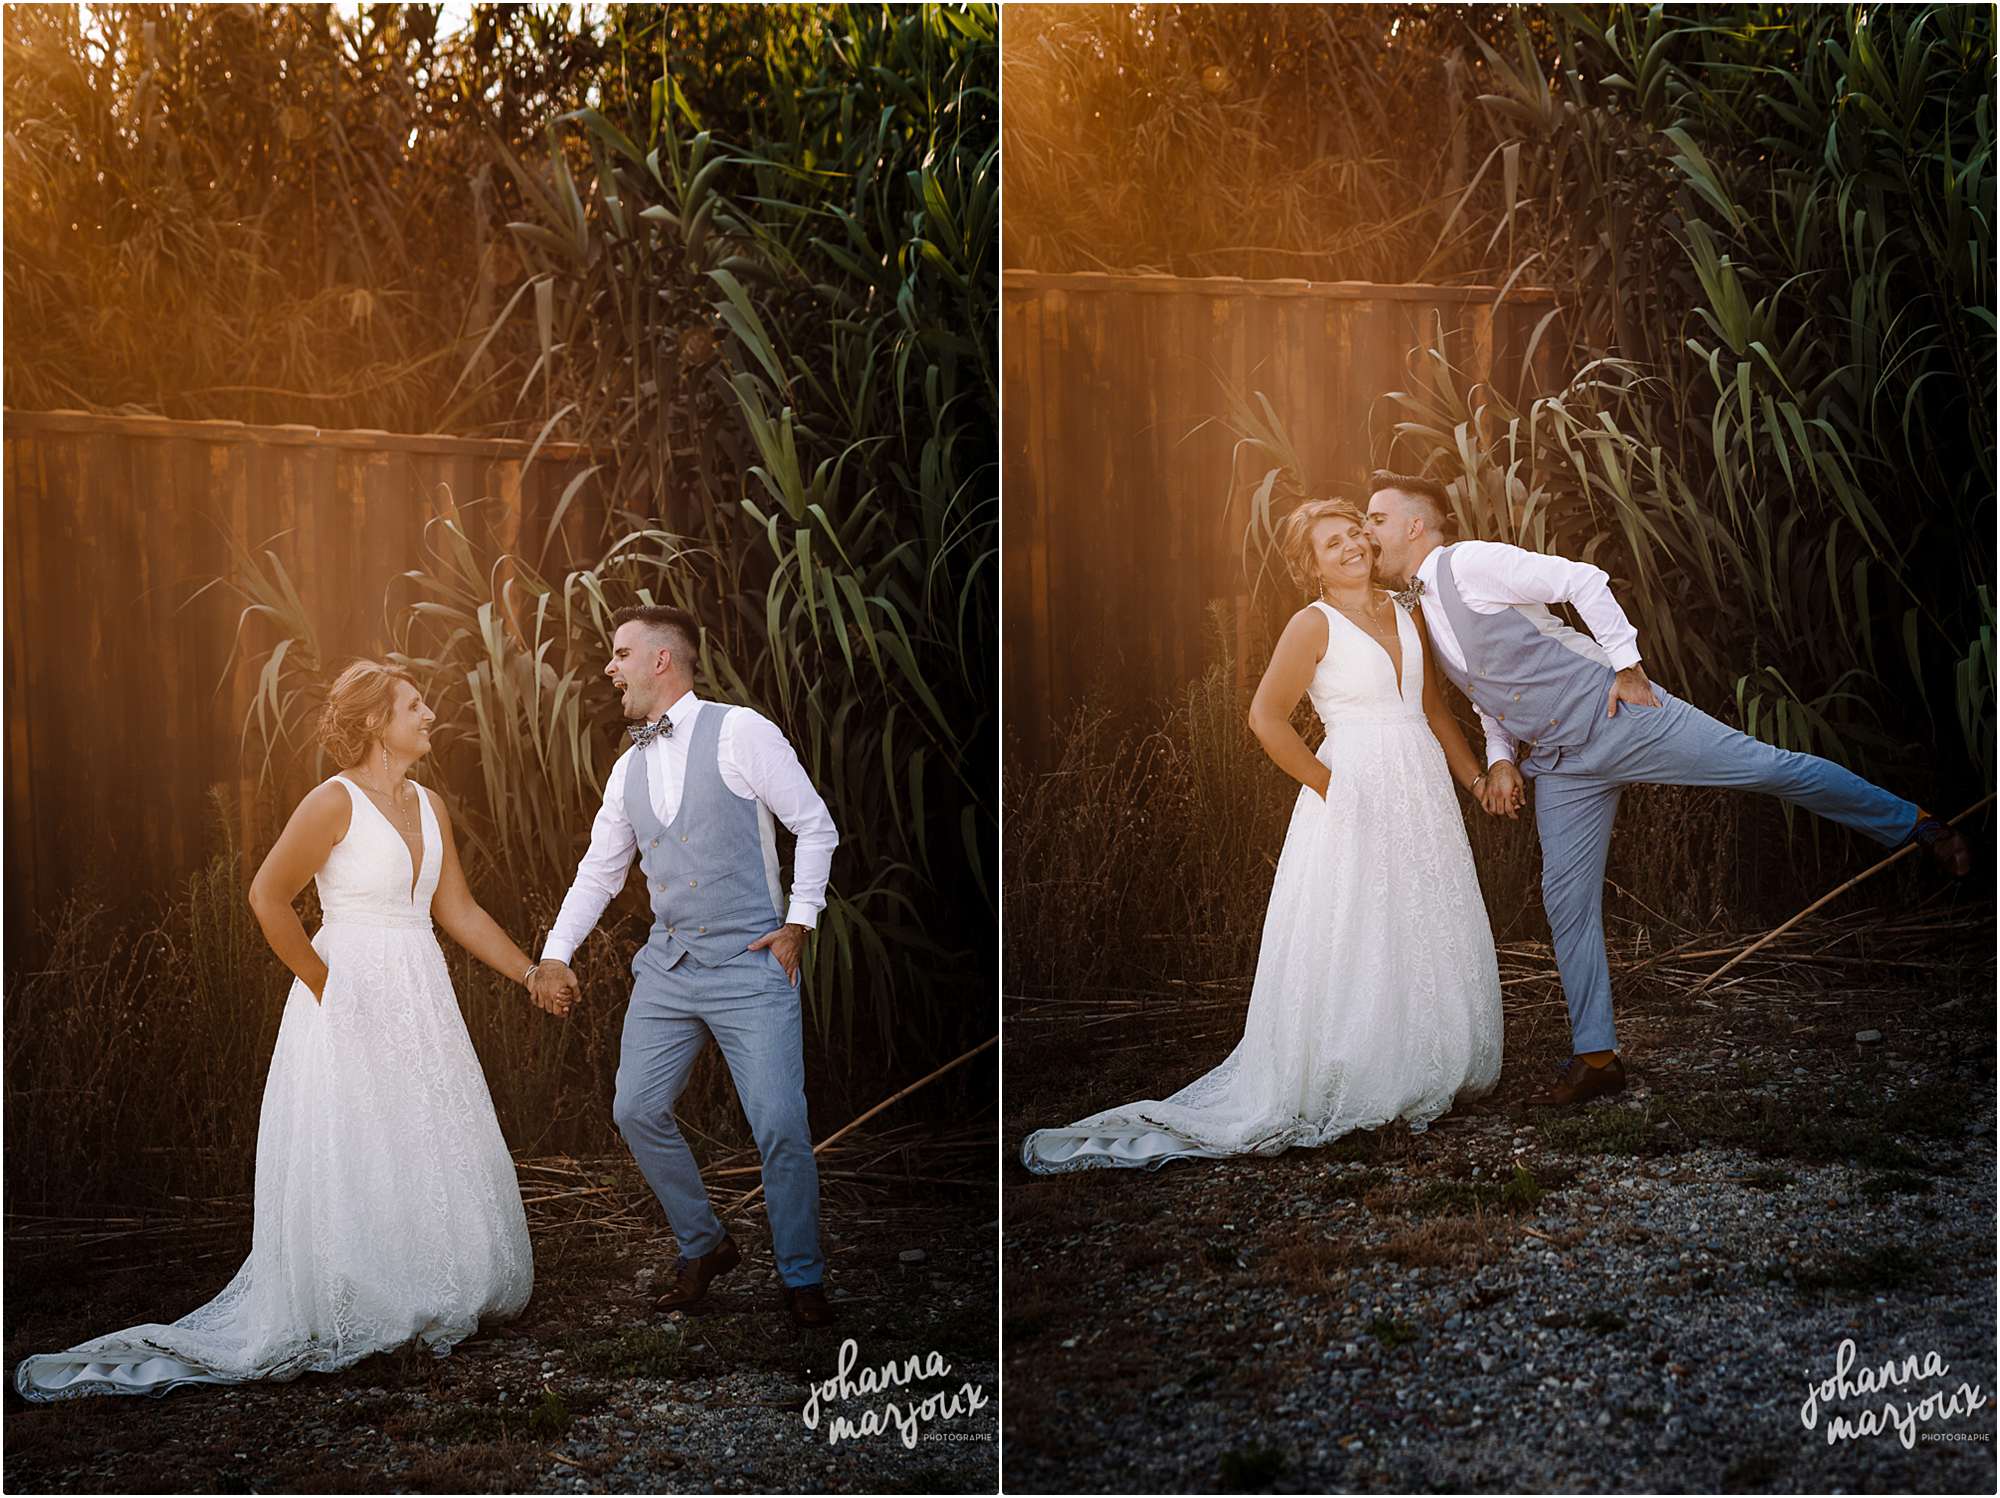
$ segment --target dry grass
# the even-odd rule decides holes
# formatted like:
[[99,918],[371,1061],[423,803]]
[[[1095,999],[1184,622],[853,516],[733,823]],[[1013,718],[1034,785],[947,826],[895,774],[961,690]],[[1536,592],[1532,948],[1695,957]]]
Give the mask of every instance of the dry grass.
[[1275,1241],[1259,1260],[1258,1277],[1265,1283],[1275,1284],[1300,1295],[1331,1296],[1344,1284],[1347,1271],[1370,1261],[1372,1255],[1349,1237],[1327,1232],[1323,1227],[1302,1225]]
[[1515,1239],[1512,1232],[1481,1211],[1468,1216],[1435,1216],[1391,1237],[1382,1249],[1382,1256],[1406,1267],[1462,1267],[1470,1270],[1504,1258]]

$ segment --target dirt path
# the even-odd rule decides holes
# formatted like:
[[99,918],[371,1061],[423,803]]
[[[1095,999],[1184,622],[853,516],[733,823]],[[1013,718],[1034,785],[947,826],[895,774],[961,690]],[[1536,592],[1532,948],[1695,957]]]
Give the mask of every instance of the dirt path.
[[[1230,1491],[1994,1491],[1994,982],[1990,920],[1952,945],[1840,980],[1761,981],[1696,1002],[1640,983],[1620,1003],[1621,1038],[1636,1079],[1623,1095],[1553,1123],[1518,1105],[1568,1043],[1558,996],[1510,991],[1506,1068],[1497,1092],[1416,1136],[1399,1127],[1269,1159],[1034,1178],[1013,1162],[1025,1131],[1176,1087],[1226,1055],[1242,1022],[1164,1008],[1070,1034],[1067,1023],[1009,1024],[1005,1134],[1005,1480],[1009,1492]],[[1848,1337],[1859,1367],[1936,1351],[1950,1371],[1887,1396],[1900,1407],[1969,1381],[1984,1407],[1918,1421],[1907,1451],[1893,1431],[1827,1443],[1827,1419],[1803,1426],[1808,1380],[1828,1379]],[[1883,1401],[1854,1394],[1830,1403],[1850,1419]]]
[[[746,1262],[710,1294],[714,1305],[697,1316],[653,1314],[648,1289],[672,1264],[671,1240],[536,1232],[536,1296],[518,1321],[471,1340],[446,1360],[409,1352],[375,1357],[337,1376],[306,1376],[290,1384],[182,1390],[159,1399],[94,1399],[31,1407],[8,1393],[4,1480],[9,1491],[154,1492],[993,1492],[997,1484],[996,1205],[989,1191],[909,1188],[886,1200],[828,1203],[822,1217],[830,1288],[840,1320],[831,1329],[799,1332],[781,1307],[762,1214],[733,1224]],[[189,1309],[219,1289],[247,1245],[245,1240],[193,1265],[171,1259],[94,1278],[9,1263],[6,1358]],[[826,1402],[815,1431],[803,1423],[810,1384],[834,1377],[842,1340],[855,1340],[854,1371],[938,1352],[950,1371],[911,1385],[918,1398],[979,1387],[983,1408],[919,1421],[908,1448],[895,1427],[829,1444],[830,1415],[881,1411],[893,1394]]]

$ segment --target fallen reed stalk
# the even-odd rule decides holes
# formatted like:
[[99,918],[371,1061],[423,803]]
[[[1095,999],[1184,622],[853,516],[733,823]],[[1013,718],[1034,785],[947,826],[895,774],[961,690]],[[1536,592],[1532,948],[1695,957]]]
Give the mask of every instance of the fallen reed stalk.
[[[1700,993],[1722,975],[1793,928],[1852,888],[1904,858],[1919,845],[1910,841],[1897,850],[1810,904],[1788,920],[1745,947],[1696,987],[1695,992]],[[1948,825],[1954,826],[1993,803],[1996,794],[1990,794],[1950,819]]]
[[[995,1034],[874,1106],[814,1147],[815,1156],[821,1155],[841,1139],[890,1107],[997,1044],[1000,1036]],[[731,1204],[726,1213],[732,1214],[745,1208],[763,1192],[762,1182]]]

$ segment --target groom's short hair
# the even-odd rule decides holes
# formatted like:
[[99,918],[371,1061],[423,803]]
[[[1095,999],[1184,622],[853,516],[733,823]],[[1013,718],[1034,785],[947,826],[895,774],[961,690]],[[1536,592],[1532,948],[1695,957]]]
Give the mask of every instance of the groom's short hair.
[[618,609],[612,617],[613,631],[627,623],[638,622],[657,632],[668,635],[675,657],[692,671],[701,628],[694,616],[688,610],[668,605],[635,605]]
[[1442,532],[1452,514],[1448,495],[1443,485],[1428,477],[1396,473],[1386,470],[1377,470],[1370,474],[1368,489],[1370,499],[1376,493],[1393,489],[1424,501],[1428,511],[1426,519],[1431,531]]

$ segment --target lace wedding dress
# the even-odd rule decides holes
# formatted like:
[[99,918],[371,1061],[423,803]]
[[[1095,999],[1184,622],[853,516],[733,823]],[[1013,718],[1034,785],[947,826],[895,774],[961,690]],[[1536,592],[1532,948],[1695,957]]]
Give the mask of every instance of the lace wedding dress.
[[184,1384],[277,1380],[343,1368],[370,1354],[417,1340],[441,1356],[483,1323],[516,1315],[531,1296],[533,1260],[518,1182],[428,914],[442,864],[442,839],[427,794],[420,809],[424,854],[414,874],[408,844],[355,784],[337,775],[354,801],[349,829],[315,877],[325,918],[312,943],[330,968],[321,1004],[296,980],[287,999],[262,1100],[256,1156],[253,1240],[249,1258],[218,1297],[171,1325],[143,1324],[16,1365],[14,1386],[31,1401],[108,1393],[157,1394]]
[[1497,960],[1464,826],[1443,752],[1422,711],[1422,653],[1415,620],[1396,608],[1400,661],[1346,616],[1322,603],[1330,639],[1308,689],[1327,734],[1317,756],[1332,772],[1326,799],[1301,786],[1275,874],[1243,1036],[1222,1064],[1164,1099],[1135,1102],[1027,1136],[1020,1157],[1037,1174],[1116,1166],[1156,1167],[1171,1159],[1275,1154],[1402,1118],[1421,1131],[1463,1097],[1489,1092],[1500,1074],[1503,1026]]

